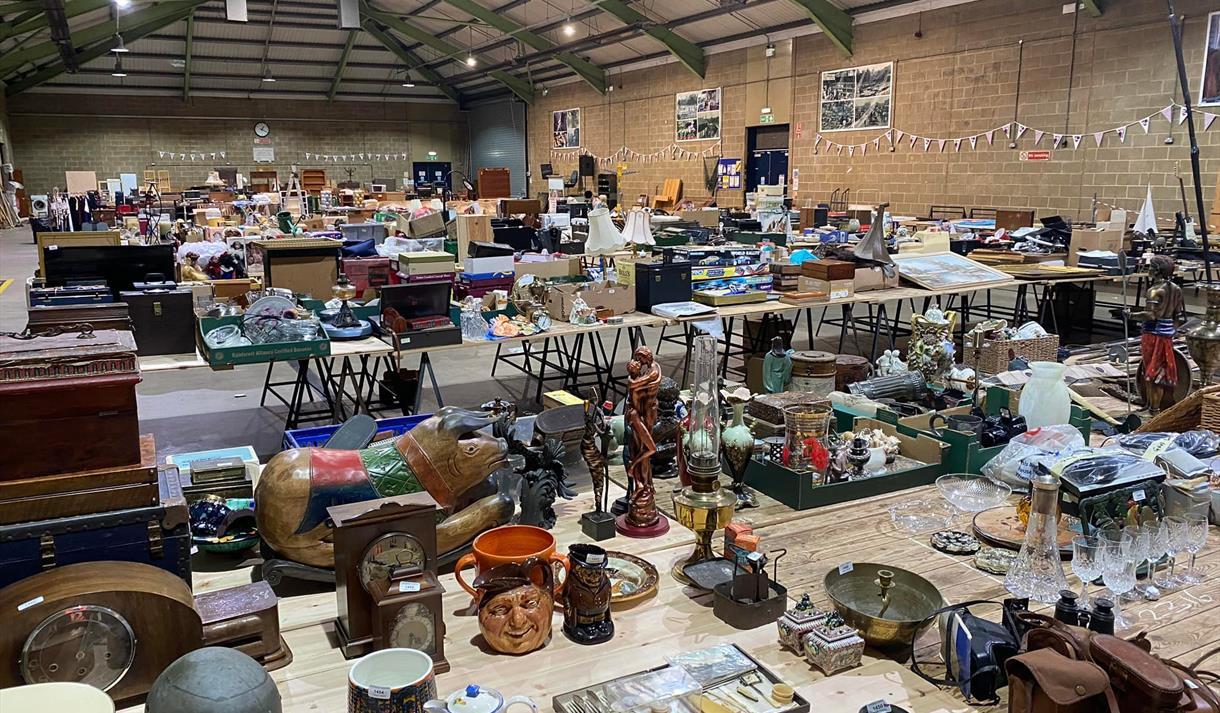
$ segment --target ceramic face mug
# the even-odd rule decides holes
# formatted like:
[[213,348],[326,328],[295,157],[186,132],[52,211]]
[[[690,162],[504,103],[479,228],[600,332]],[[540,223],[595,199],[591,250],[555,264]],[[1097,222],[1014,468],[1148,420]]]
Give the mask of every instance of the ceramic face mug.
[[432,658],[426,654],[413,649],[396,648],[378,651],[367,655],[358,660],[349,671],[348,713],[424,713],[424,704],[437,697]]
[[[472,552],[462,556],[455,565],[454,574],[459,585],[477,600],[479,596],[475,588],[462,577],[462,570],[474,565],[480,574],[496,566],[506,564],[521,564],[532,558],[561,563],[566,574],[569,570],[568,558],[556,552],[556,541],[551,533],[541,528],[524,525],[508,525],[489,530],[476,537],[472,545]],[[556,597],[562,591],[562,584],[556,580],[554,589]],[[534,582],[541,585],[541,580],[535,576]]]
[[554,605],[554,573],[550,561],[531,557],[522,564],[510,563],[496,566],[480,573],[474,584],[477,590],[479,628],[488,647],[502,653],[520,655],[542,648],[550,641],[552,633],[552,616]]

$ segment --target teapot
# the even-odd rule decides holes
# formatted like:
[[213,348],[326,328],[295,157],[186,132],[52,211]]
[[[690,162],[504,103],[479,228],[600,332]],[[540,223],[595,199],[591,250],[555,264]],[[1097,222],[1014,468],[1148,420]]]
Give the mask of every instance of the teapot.
[[539,707],[533,700],[525,696],[514,696],[506,700],[498,691],[472,684],[461,690],[455,691],[444,700],[431,700],[424,703],[424,710],[428,713],[500,713],[516,703],[526,705],[531,709],[531,713],[539,713]]

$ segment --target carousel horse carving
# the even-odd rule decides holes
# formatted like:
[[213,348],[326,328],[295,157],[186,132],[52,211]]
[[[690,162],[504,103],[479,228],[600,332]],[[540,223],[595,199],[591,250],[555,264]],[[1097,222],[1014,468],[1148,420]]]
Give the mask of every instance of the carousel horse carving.
[[282,557],[310,566],[334,568],[334,552],[326,510],[330,506],[424,491],[433,496],[447,516],[437,525],[438,553],[443,554],[464,545],[485,530],[507,523],[514,513],[513,498],[498,491],[488,477],[504,464],[507,446],[503,439],[475,432],[493,422],[488,415],[447,406],[410,431],[394,439],[379,442],[364,450],[294,449],[275,455],[263,470],[255,491],[259,532],[266,543]]

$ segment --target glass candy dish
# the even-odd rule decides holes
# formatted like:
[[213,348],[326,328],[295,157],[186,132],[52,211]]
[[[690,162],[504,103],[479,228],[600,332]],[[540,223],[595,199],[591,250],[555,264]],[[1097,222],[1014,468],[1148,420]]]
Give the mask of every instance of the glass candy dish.
[[1010,486],[980,477],[961,474],[950,474],[939,477],[936,481],[936,485],[941,495],[950,503],[963,512],[981,512],[1004,504],[1012,492]]
[[896,528],[909,534],[916,534],[930,531],[946,529],[950,524],[958,512],[941,500],[920,499],[892,505],[888,510],[892,521]]

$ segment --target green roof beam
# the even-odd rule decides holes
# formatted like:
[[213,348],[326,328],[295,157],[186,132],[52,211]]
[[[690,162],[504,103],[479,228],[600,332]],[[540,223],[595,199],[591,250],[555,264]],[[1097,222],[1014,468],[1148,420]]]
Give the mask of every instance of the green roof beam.
[[341,82],[343,73],[344,73],[353,47],[358,34],[357,30],[349,31],[347,40],[339,60],[336,72],[327,95],[328,101],[333,99]]
[[[140,25],[130,26],[124,32],[124,40],[129,43],[138,40],[188,16],[193,9],[208,0],[188,0],[184,3],[176,3],[176,14],[168,17],[159,16],[154,20],[148,20]],[[66,66],[61,61],[46,65],[25,76],[6,82],[5,92],[6,96],[12,96],[51,80],[67,71]],[[84,49],[78,49],[76,57],[78,65],[82,66],[91,61],[107,55],[118,43],[117,39],[113,35]]]
[[1101,0],[1081,0],[1080,5],[1093,17],[1101,17],[1104,11],[1104,7]]
[[416,70],[427,81],[434,85],[451,99],[461,105],[462,97],[440,74],[429,68],[414,54],[393,37],[379,27],[370,19],[366,18],[362,24],[364,29],[407,66],[407,70]]
[[704,51],[699,47],[671,30],[656,23],[620,0],[592,0],[591,4],[612,15],[628,25],[639,25],[644,32],[658,41],[685,66],[700,78],[704,78],[706,74],[706,57]]
[[[0,40],[48,27],[45,15],[41,12],[32,11],[0,25]],[[69,0],[65,5],[64,16],[71,18],[110,5],[112,0]]]
[[[507,17],[472,0],[444,0],[450,5],[469,14],[488,25],[538,51],[546,51],[554,49],[556,45],[547,39],[519,25]],[[574,71],[592,87],[601,94],[605,94],[607,90],[606,72],[603,68],[570,52],[562,51],[554,54],[554,58]]]
[[183,98],[186,99],[190,97],[190,89],[193,41],[194,19],[193,9],[187,17],[185,43],[185,56],[184,73]]
[[789,0],[794,4],[802,8],[830,40],[834,44],[849,58],[852,54],[853,30],[853,18],[844,11],[833,5],[827,0]]

